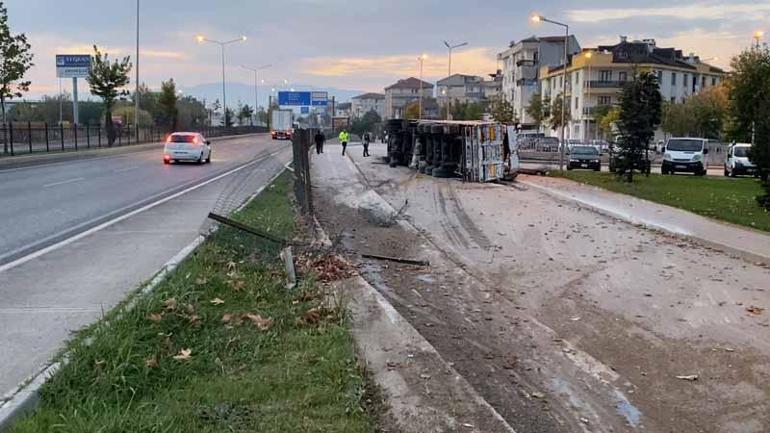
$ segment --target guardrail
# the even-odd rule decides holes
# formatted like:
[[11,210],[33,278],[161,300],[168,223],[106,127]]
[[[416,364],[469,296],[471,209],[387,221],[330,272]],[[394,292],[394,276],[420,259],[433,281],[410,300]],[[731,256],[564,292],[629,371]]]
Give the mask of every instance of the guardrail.
[[[0,157],[8,157],[41,153],[76,151],[109,147],[105,128],[100,125],[74,125],[68,126],[34,122],[8,122],[0,125]],[[139,128],[137,141],[136,128],[115,126],[116,138],[111,148],[146,143],[159,142],[163,141],[168,130],[164,128],[151,127],[145,128]],[[208,137],[216,137],[268,132],[268,128],[261,126],[236,126],[230,127],[216,126],[197,128],[192,128],[192,132],[199,132]]]

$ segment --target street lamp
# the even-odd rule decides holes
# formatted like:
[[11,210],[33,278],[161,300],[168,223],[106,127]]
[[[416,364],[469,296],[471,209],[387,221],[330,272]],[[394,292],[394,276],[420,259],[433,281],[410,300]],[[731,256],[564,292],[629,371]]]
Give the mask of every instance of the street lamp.
[[[258,87],[259,81],[258,77],[259,71],[267,69],[273,65],[267,64],[256,68],[251,68],[242,65],[242,68],[254,72],[254,81],[255,101],[254,112],[255,120],[257,115],[258,109]],[[264,80],[261,81],[264,83]]]
[[223,111],[225,122],[227,126],[228,120],[226,99],[225,62],[225,47],[228,45],[239,42],[243,42],[247,40],[246,36],[242,36],[239,38],[227,41],[220,41],[209,39],[199,34],[196,38],[199,44],[206,42],[215,44],[219,45],[221,49],[222,71],[222,81],[223,103]]
[[548,19],[538,14],[532,15],[532,21],[536,23],[545,22],[564,27],[565,28],[564,51],[564,56],[562,84],[562,97],[561,120],[561,136],[560,167],[560,171],[564,169],[565,150],[566,114],[566,88],[567,78],[569,34],[569,26],[566,24]]
[[448,77],[451,76],[452,66],[452,53],[454,49],[469,45],[467,44],[469,43],[465,42],[454,45],[450,45],[450,43],[446,41],[443,41],[444,45],[448,48],[449,53],[448,62]]
[[418,57],[420,67],[419,80],[419,100],[418,104],[419,108],[419,112],[418,119],[420,120],[422,119],[423,105],[423,76],[424,62],[427,58],[427,54],[423,54]]
[[754,33],[753,38],[755,39],[757,49],[760,45],[760,42],[764,35],[764,31],[759,30]]
[[[587,59],[588,71],[588,77],[584,80],[587,84],[587,97],[584,101],[584,106],[588,104],[585,103],[586,100],[593,106],[591,95],[592,63],[591,60],[593,56],[593,51],[587,51],[583,56]],[[595,133],[594,135],[596,138],[598,129],[595,125],[594,129]],[[584,131],[584,137],[588,137],[587,131]],[[587,124],[590,125],[590,113],[589,116],[589,120]],[[588,109],[590,110],[590,106]]]

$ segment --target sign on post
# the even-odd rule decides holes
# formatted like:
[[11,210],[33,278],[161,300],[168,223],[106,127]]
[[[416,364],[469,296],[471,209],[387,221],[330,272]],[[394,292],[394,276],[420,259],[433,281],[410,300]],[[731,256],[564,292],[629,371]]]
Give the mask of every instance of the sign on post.
[[57,78],[83,78],[87,77],[91,69],[91,55],[56,55],[56,68]]
[[328,92],[291,91],[278,91],[278,103],[282,106],[326,106],[328,103]]

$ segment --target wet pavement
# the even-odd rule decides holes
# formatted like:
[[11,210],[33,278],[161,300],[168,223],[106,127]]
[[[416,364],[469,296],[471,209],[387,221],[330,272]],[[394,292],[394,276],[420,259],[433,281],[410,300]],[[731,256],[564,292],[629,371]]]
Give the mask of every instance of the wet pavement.
[[[323,176],[315,186],[322,204],[326,195],[333,206],[319,206],[319,217],[349,248],[374,248],[380,252],[430,258],[431,269],[411,269],[362,261],[364,275],[397,308],[518,432],[589,431],[768,432],[770,423],[770,312],[770,272],[767,268],[665,233],[648,230],[592,211],[519,182],[511,186],[468,184],[423,176],[403,167],[391,169],[383,161],[384,145],[373,144],[370,158],[361,157],[360,148],[349,147],[358,171],[340,156],[335,177]],[[347,195],[351,184],[366,182],[397,211],[399,224],[375,226],[358,211],[358,203],[368,203],[371,190]],[[604,200],[588,191],[585,200]],[[624,210],[637,216],[638,204]]]

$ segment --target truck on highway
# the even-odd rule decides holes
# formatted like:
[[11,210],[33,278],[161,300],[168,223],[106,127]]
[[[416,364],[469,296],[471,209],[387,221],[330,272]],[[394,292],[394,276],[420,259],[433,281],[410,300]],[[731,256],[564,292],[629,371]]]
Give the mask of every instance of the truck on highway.
[[271,126],[270,130],[272,139],[275,140],[280,139],[291,140],[293,133],[293,111],[286,109],[277,109],[272,110],[271,119]]

